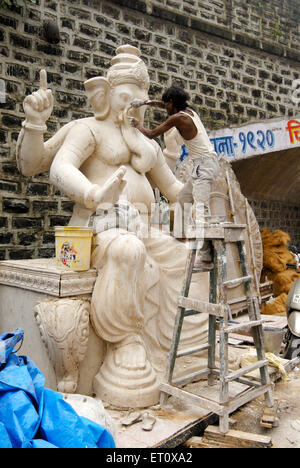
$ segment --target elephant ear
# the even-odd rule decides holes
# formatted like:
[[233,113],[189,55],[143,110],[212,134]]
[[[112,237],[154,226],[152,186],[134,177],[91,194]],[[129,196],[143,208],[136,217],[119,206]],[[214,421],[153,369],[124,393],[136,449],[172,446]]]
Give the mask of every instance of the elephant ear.
[[110,90],[110,85],[107,79],[102,77],[95,77],[87,80],[84,84],[88,99],[93,109],[96,119],[103,120],[108,115],[110,108],[109,94]]

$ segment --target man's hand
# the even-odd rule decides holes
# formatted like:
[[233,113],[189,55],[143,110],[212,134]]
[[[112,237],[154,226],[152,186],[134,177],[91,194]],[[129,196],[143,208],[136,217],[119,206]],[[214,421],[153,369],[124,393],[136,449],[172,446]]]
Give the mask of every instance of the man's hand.
[[45,70],[40,70],[40,86],[39,90],[26,97],[23,104],[24,110],[26,117],[27,122],[36,125],[44,125],[52,113],[54,100],[51,89],[47,89],[47,74]]
[[134,99],[131,103],[130,108],[138,108],[144,105],[147,105],[148,101],[149,100],[145,100],[136,98],[137,99]]
[[139,124],[139,120],[133,117],[129,117],[130,123],[131,126],[135,128],[138,128]]

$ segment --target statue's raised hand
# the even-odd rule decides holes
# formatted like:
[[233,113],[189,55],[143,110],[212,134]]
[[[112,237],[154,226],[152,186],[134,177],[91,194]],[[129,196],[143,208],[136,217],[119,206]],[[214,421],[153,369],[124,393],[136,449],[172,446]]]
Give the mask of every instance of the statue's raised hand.
[[27,122],[36,125],[44,125],[52,113],[54,100],[51,89],[47,89],[47,74],[45,70],[40,70],[40,87],[37,91],[26,97],[23,103],[24,110],[26,117]]
[[104,184],[103,186],[93,185],[85,195],[84,199],[84,203],[87,208],[90,209],[96,210],[97,208],[106,209],[108,205],[114,205],[118,201],[123,190],[127,182],[124,178],[127,170],[125,166],[120,166]]

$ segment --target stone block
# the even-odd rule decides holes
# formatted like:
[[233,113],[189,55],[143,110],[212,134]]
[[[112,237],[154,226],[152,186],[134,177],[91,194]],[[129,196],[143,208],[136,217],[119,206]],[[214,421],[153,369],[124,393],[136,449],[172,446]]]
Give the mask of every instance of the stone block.
[[9,37],[10,38],[10,42],[14,47],[27,49],[31,49],[32,45],[32,39],[23,36],[19,34],[13,34],[11,33]]
[[9,213],[17,213],[21,214],[28,213],[29,211],[29,204],[28,200],[16,199],[3,199],[2,205],[3,207],[3,211]]
[[42,228],[42,219],[29,217],[28,218],[24,217],[20,217],[16,218],[12,217],[12,227],[15,229],[31,229]]
[[41,183],[35,183],[37,182],[28,184],[26,192],[29,195],[40,195],[40,196],[49,194],[49,184]]

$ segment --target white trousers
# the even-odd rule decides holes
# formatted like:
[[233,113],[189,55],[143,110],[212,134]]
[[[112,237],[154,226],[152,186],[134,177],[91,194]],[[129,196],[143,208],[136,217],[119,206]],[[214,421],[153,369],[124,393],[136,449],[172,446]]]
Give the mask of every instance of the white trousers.
[[[196,229],[196,237],[201,239],[201,229],[203,229],[203,223],[205,220],[205,213],[208,209],[209,205],[209,200],[212,182],[215,180],[220,170],[220,167],[216,156],[204,156],[193,160],[194,166],[191,175],[178,195],[178,202],[175,213],[175,237],[190,237],[189,235],[191,222],[191,209],[193,204],[194,206],[194,229]],[[195,232],[193,236],[195,238]]]

